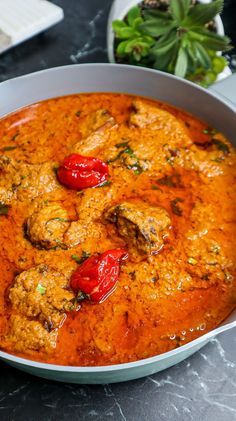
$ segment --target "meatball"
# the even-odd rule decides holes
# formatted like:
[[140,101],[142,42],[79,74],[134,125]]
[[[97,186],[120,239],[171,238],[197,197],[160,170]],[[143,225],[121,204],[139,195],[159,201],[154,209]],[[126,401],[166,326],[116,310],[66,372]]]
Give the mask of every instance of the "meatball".
[[77,211],[79,219],[80,220],[72,222],[64,237],[64,244],[68,247],[72,247],[85,242],[86,240],[93,238],[93,240],[99,241],[102,237],[106,236],[106,231],[104,226],[100,221],[104,210],[110,201],[112,193],[110,191],[106,192],[102,189],[86,189],[81,195],[81,199],[77,207]]
[[34,212],[28,219],[26,225],[26,233],[32,244],[33,244],[41,248],[49,249],[57,247],[63,247],[64,243],[63,244],[64,235],[70,224],[68,217],[67,211],[62,208],[58,203],[42,203],[41,207]]
[[150,128],[151,130],[155,130],[164,129],[169,132],[175,130],[182,131],[183,128],[180,123],[172,114],[165,110],[156,106],[147,103],[138,99],[133,101],[133,112],[130,117],[129,121],[131,125],[141,128]]
[[16,196],[16,189],[19,184],[20,186],[21,178],[17,170],[18,169],[15,160],[12,159],[4,155],[0,155],[0,203],[7,205],[9,205],[14,197]]
[[0,158],[0,202],[9,206],[12,200],[17,199],[21,201],[27,199],[27,200],[36,198],[36,197],[46,193],[49,193],[57,189],[63,189],[58,182],[53,168],[53,164],[47,162],[40,164],[28,164],[20,161],[20,162],[3,155]]
[[64,322],[66,315],[66,311],[70,311],[74,309],[74,293],[68,290],[68,280],[64,275],[45,265],[39,265],[23,272],[16,277],[14,284],[10,290],[9,294],[9,298],[13,308],[20,314],[24,316],[37,319],[49,330],[60,327]]
[[110,129],[116,126],[115,120],[106,109],[99,109],[89,116],[89,119],[87,123],[87,129],[83,136],[82,140],[81,140],[72,146],[72,151],[84,155],[88,155],[98,148],[103,147],[109,138],[110,134]]
[[151,254],[159,251],[163,245],[164,237],[168,235],[168,229],[171,225],[171,221],[169,215],[165,209],[161,207],[152,207],[144,203],[131,203],[125,202],[114,206],[104,213],[104,215],[106,220],[115,224],[121,237],[124,238],[130,248],[130,251],[134,256],[138,254],[143,255]]
[[88,115],[88,118],[85,130],[82,137],[86,137],[91,134],[98,131],[102,131],[107,128],[114,126],[115,122],[115,120],[107,110],[102,108],[103,109],[99,109]]
[[22,171],[21,182],[20,187],[17,191],[17,197],[19,200],[32,199],[44,194],[49,193],[53,191],[62,190],[62,188],[58,181],[54,170],[55,164],[48,162],[40,164],[21,164],[19,171]]
[[49,332],[42,326],[40,322],[28,319],[19,315],[12,315],[10,319],[9,333],[6,340],[14,343],[14,350],[20,352],[37,351],[43,348],[47,352],[49,352],[56,348],[56,342],[58,334],[58,331],[56,330]]
[[72,222],[64,237],[64,243],[66,247],[73,247],[79,244],[84,243],[88,240],[91,242],[91,239],[98,241],[106,234],[105,228],[101,223],[92,221],[83,221],[85,222],[79,221],[75,221],[73,222]]

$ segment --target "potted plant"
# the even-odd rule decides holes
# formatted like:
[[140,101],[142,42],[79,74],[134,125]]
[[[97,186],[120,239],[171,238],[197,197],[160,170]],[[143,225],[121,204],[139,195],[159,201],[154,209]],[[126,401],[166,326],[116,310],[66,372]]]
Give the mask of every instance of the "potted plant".
[[207,87],[217,79],[221,79],[231,73],[228,67],[225,58],[221,56],[221,52],[230,49],[229,40],[225,35],[222,22],[219,15],[223,7],[223,0],[208,1],[200,0],[115,0],[109,16],[108,29],[108,53],[109,61],[148,67],[168,72],[188,79]]

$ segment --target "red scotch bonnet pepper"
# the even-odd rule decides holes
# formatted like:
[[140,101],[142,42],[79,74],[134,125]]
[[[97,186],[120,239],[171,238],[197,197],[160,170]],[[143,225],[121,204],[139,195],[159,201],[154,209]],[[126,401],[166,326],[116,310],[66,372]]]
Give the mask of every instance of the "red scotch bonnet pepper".
[[115,288],[119,276],[121,263],[128,258],[128,253],[122,249],[112,249],[114,250],[109,250],[99,255],[92,256],[79,266],[72,276],[70,283],[71,288],[77,293],[84,293],[91,301],[100,302],[104,301],[112,292]]
[[81,190],[86,188],[99,186],[107,181],[109,175],[108,166],[105,162],[97,158],[84,156],[77,154],[72,154],[66,157],[65,157],[63,162],[58,169],[57,174],[60,183],[71,189],[77,190]]

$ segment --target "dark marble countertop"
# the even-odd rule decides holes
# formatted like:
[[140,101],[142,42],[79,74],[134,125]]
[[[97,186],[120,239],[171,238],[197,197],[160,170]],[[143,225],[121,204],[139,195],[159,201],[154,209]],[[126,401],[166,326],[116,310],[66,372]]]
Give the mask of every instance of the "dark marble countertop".
[[[236,421],[236,338],[235,329],[215,339],[192,357],[174,367],[150,377],[126,383],[101,386],[88,386],[64,384],[40,379],[21,372],[0,362],[0,421],[10,421],[75,420],[156,421],[222,421]],[[53,1],[64,8],[65,20],[48,31],[0,56],[0,81],[20,75],[50,67],[74,63],[93,62],[107,62],[106,49],[106,23],[111,0],[58,0]],[[225,4],[223,19],[226,31],[236,46],[236,0],[227,0]],[[233,67],[235,63],[235,49],[230,54]]]

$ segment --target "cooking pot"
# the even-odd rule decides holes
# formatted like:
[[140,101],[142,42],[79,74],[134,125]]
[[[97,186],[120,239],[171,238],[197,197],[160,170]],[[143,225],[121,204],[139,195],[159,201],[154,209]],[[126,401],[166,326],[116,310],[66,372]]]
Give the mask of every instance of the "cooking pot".
[[[7,81],[0,84],[0,117],[5,115],[25,106],[36,102],[54,97],[79,93],[98,92],[115,92],[139,95],[163,101],[183,109],[198,117],[225,134],[236,147],[236,74],[213,86],[210,90],[206,90],[192,83],[168,74],[148,69],[124,65],[102,64],[85,64],[83,65],[72,65],[50,69],[31,74]],[[0,358],[11,365],[32,374],[49,379],[73,383],[96,384],[119,382],[138,378],[156,373],[182,361],[197,351],[218,334],[236,326],[236,308],[231,314],[220,326],[213,330],[177,349],[149,358],[134,362],[108,366],[82,367],[62,366],[36,362],[22,358],[0,351]]]

